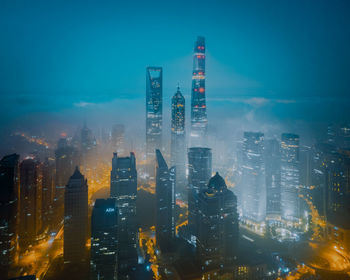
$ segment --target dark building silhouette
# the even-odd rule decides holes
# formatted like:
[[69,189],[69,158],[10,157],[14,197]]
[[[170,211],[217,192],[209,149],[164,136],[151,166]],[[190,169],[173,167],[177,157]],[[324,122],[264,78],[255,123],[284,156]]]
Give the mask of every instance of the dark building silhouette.
[[191,146],[201,146],[206,145],[207,132],[207,122],[206,104],[205,81],[205,37],[198,37],[195,43],[194,47],[193,64],[192,81],[191,104]]
[[87,181],[77,167],[76,168],[72,176],[71,176],[65,189],[64,202],[64,264],[83,264],[86,260],[86,247],[88,224],[88,188]]
[[281,201],[282,219],[289,223],[296,223],[299,221],[300,215],[298,192],[300,175],[299,168],[299,136],[294,134],[284,133],[281,137]]
[[194,147],[188,149],[188,172],[189,170],[188,179],[188,212],[189,210],[188,218],[188,223],[191,236],[196,236],[197,232],[196,224],[198,205],[198,195],[201,190],[206,188],[212,172],[212,156],[211,149],[205,148]]
[[54,208],[53,204],[54,200],[54,196],[55,182],[54,183],[55,175],[55,163],[54,159],[50,158],[46,158],[42,165],[42,214],[43,230],[50,230],[53,225],[53,212]]
[[91,255],[90,259],[91,279],[106,280],[117,280],[117,242],[118,210],[115,199],[109,198],[111,199],[96,199],[92,213],[91,222]]
[[264,154],[264,134],[259,132],[244,132],[242,159],[242,171],[241,194],[241,204],[243,216],[247,219],[254,222],[260,222],[265,218],[266,210],[266,196],[265,177]]
[[81,153],[82,165],[86,168],[90,161],[90,160],[94,158],[96,150],[96,144],[97,146],[96,140],[91,130],[84,124],[83,128],[81,130],[81,144],[80,142]]
[[135,271],[138,263],[137,247],[138,239],[138,231],[136,217],[136,206],[137,184],[137,180],[136,159],[134,153],[130,153],[130,157],[118,157],[117,153],[114,153],[112,161],[111,180],[111,188],[110,193],[111,197],[116,199],[118,210],[118,249],[117,253],[118,265],[118,278],[125,279]]
[[281,174],[281,163],[280,146],[279,142],[275,139],[265,140],[265,155],[264,159],[265,165],[266,194],[266,215],[267,219],[271,220],[275,220],[280,219],[281,215],[281,196],[280,194],[281,190],[280,186]]
[[15,256],[17,245],[18,224],[19,196],[19,155],[15,154],[11,154],[3,157],[0,162],[0,241],[0,279],[8,279],[8,271],[15,261]]
[[163,102],[162,97],[162,67],[147,67],[146,72],[146,155],[148,159],[153,160],[155,159],[155,149],[162,149],[162,106]]
[[237,199],[233,192],[228,190],[224,180],[218,173],[209,180],[207,188],[200,191],[198,198],[198,226],[197,249],[203,266],[209,269],[218,268],[224,268],[232,265],[238,250],[237,251],[238,235],[238,224]]
[[36,160],[32,158],[27,158],[20,163],[20,211],[19,244],[22,250],[26,250],[30,245],[34,245],[39,237],[42,225],[42,186],[40,170],[40,163]]
[[78,167],[80,162],[79,158],[79,154],[76,148],[69,146],[67,140],[64,138],[62,138],[58,141],[57,148],[55,151],[55,157],[56,171],[55,178],[54,201],[54,213],[53,221],[55,224],[59,224],[62,222],[64,213],[64,190],[67,183],[70,177],[73,173],[77,165]]
[[172,98],[171,128],[171,165],[176,167],[176,190],[177,192],[185,190],[186,180],[186,152],[185,148],[186,144],[185,139],[185,100],[178,87],[176,92]]
[[167,164],[159,150],[156,150],[156,212],[156,241],[158,245],[163,252],[171,249],[171,246],[175,237],[175,181],[176,171],[175,167],[168,168]]

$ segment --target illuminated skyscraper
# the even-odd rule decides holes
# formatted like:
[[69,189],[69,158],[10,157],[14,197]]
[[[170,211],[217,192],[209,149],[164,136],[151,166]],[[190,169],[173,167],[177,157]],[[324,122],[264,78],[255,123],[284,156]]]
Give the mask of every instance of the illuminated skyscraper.
[[203,265],[208,268],[221,268],[232,265],[238,250],[237,251],[238,239],[238,224],[237,199],[233,192],[228,190],[224,180],[218,173],[209,180],[207,188],[201,190],[198,196],[198,236],[197,249],[201,258]]
[[137,180],[136,159],[134,153],[130,153],[130,157],[118,157],[117,153],[114,153],[112,161],[111,180],[111,188],[110,193],[111,197],[116,199],[118,210],[118,248],[117,252],[118,266],[118,279],[128,279],[127,277],[135,271],[138,263],[137,247],[138,241],[138,231],[136,217],[136,206],[137,184]]
[[42,224],[41,210],[42,204],[42,189],[40,169],[40,163],[34,159],[30,158],[23,160],[20,164],[20,221],[19,242],[20,248],[26,250],[30,245],[34,245],[40,233]]
[[275,139],[265,140],[265,155],[264,160],[265,164],[266,196],[266,214],[268,219],[273,220],[280,219],[281,213],[281,198],[280,194],[281,190],[280,186],[281,180],[281,165],[280,146],[279,142]]
[[111,199],[96,199],[92,213],[91,222],[91,256],[90,260],[91,278],[93,280],[117,280],[117,235],[118,215],[118,211],[115,199],[109,198]]
[[10,267],[15,261],[15,256],[17,241],[18,226],[19,186],[19,173],[18,175],[19,167],[18,165],[19,161],[19,155],[15,154],[11,154],[2,158],[0,162],[0,241],[0,279],[8,279],[8,272]]
[[242,212],[243,216],[249,220],[256,222],[260,222],[265,218],[266,208],[266,195],[265,180],[264,159],[263,161],[264,153],[264,134],[259,132],[244,132],[242,162],[242,170],[241,193],[242,196],[241,201]]
[[146,72],[146,155],[148,159],[155,160],[155,150],[162,148],[162,90],[162,67],[147,67]]
[[207,117],[206,108],[205,85],[205,41],[204,37],[198,37],[194,47],[192,82],[191,105],[191,146],[201,146],[206,145],[207,132]]
[[282,217],[285,221],[290,222],[298,222],[299,216],[300,218],[299,207],[298,191],[299,187],[299,136],[294,134],[284,133],[281,137],[281,207]]
[[176,167],[176,181],[177,193],[179,190],[183,191],[185,190],[186,180],[186,175],[185,171],[186,167],[185,140],[185,100],[178,87],[176,92],[172,98],[172,103],[171,126],[171,165]]
[[156,169],[156,241],[160,248],[163,252],[171,249],[171,245],[173,240],[175,236],[175,179],[176,171],[175,167],[168,168],[167,164],[159,150],[156,150],[156,162],[157,160]]
[[188,221],[190,232],[192,236],[197,236],[197,230],[196,226],[197,222],[198,202],[198,195],[202,189],[206,188],[212,172],[212,156],[211,149],[205,148],[194,147],[188,149],[188,168],[189,172],[188,177],[188,210],[189,212],[188,217]]
[[86,259],[86,247],[88,224],[88,188],[87,181],[77,167],[76,168],[72,176],[71,176],[65,189],[64,208],[64,264],[70,264],[72,263],[77,264],[83,263]]

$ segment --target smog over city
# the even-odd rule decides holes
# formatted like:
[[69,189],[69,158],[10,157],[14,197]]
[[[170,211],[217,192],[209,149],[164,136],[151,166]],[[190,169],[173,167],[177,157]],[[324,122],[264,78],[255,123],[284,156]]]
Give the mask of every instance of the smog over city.
[[0,279],[58,280],[62,279],[121,280],[144,279],[169,280],[188,279],[289,280],[350,279],[350,16],[350,1],[326,1],[238,0],[168,1],[84,1],[0,0]]

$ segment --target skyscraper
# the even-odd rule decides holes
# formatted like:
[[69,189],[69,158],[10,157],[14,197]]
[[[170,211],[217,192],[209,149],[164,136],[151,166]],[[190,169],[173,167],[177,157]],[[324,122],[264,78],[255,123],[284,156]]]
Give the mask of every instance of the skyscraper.
[[64,211],[64,190],[67,183],[70,177],[73,173],[76,166],[79,166],[79,155],[77,149],[71,146],[69,146],[67,140],[64,138],[62,138],[58,141],[57,148],[55,151],[55,157],[56,171],[55,178],[54,201],[54,205],[55,213],[53,219],[53,223],[58,224],[62,222]]
[[237,254],[238,236],[238,224],[237,199],[233,192],[227,189],[224,179],[218,173],[209,180],[208,187],[200,191],[198,201],[198,226],[197,248],[203,265],[208,268],[221,268],[232,265],[236,254]]
[[198,37],[194,47],[192,82],[191,105],[191,146],[201,146],[206,145],[207,131],[207,117],[206,108],[205,85],[205,41],[204,37]]
[[176,185],[177,191],[184,191],[186,183],[186,166],[185,143],[185,100],[178,87],[176,92],[172,98],[171,128],[171,165],[176,167]]
[[299,200],[298,196],[299,180],[299,136],[294,134],[284,133],[281,137],[281,207],[282,217],[285,221],[289,223],[297,222],[300,216],[299,209]]
[[76,168],[72,176],[71,176],[65,189],[64,204],[64,264],[82,264],[86,259],[86,247],[88,224],[88,188],[87,181],[77,167]]
[[0,279],[8,279],[9,275],[8,274],[9,269],[15,261],[15,256],[17,241],[18,226],[19,186],[19,173],[18,175],[19,167],[18,165],[19,161],[19,155],[15,154],[11,154],[2,158],[0,162],[0,241]]
[[196,224],[198,205],[198,195],[201,190],[206,188],[208,182],[211,176],[212,170],[212,154],[210,148],[204,148],[194,147],[188,149],[188,168],[189,172],[188,177],[188,210],[189,212],[188,217],[188,221],[190,232],[192,236],[196,236],[197,232]]
[[175,236],[175,181],[176,171],[175,167],[168,168],[167,164],[159,150],[156,150],[156,199],[156,241],[160,248],[163,252],[171,249],[172,242]]
[[40,163],[32,158],[27,158],[20,163],[20,220],[19,243],[21,249],[26,250],[30,245],[34,245],[38,238],[41,230],[42,222],[41,216],[42,196],[42,190],[40,168]]
[[269,140],[265,140],[265,154],[264,158],[265,166],[266,195],[266,215],[268,219],[273,220],[280,219],[281,215],[281,196],[280,194],[281,190],[280,186],[281,180],[281,163],[280,146],[279,142],[275,139],[271,139]]
[[242,162],[242,171],[241,192],[242,214],[247,219],[254,222],[260,222],[265,218],[266,208],[266,195],[265,180],[264,159],[263,161],[264,153],[264,134],[259,132],[244,132]]
[[138,240],[137,236],[138,232],[136,217],[136,206],[137,184],[137,180],[136,159],[134,153],[130,153],[130,157],[118,157],[117,153],[114,153],[112,161],[111,180],[111,187],[110,194],[112,198],[116,198],[118,210],[118,248],[117,252],[118,266],[118,277],[123,279],[135,271],[138,262],[137,247]]
[[155,160],[155,149],[162,149],[162,106],[163,102],[162,97],[162,67],[147,67],[146,72],[146,155],[148,159]]
[[95,138],[93,135],[92,131],[84,123],[84,127],[81,130],[81,141],[80,145],[81,151],[82,160],[82,164],[86,169],[89,164],[91,159],[93,159],[95,155],[97,143]]
[[54,159],[50,158],[46,158],[42,166],[42,212],[43,230],[47,229],[50,230],[53,224],[52,222],[53,214],[54,189],[55,167],[55,163]]
[[90,260],[91,276],[92,280],[117,280],[117,244],[118,210],[115,199],[109,198],[111,199],[96,199],[92,213],[91,222],[91,256]]

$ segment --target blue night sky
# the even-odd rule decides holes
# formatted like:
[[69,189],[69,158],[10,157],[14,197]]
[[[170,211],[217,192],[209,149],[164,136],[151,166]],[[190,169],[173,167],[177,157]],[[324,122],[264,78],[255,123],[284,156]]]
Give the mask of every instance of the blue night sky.
[[193,44],[197,35],[205,36],[207,47],[207,92],[209,116],[216,111],[226,115],[232,111],[232,118],[242,110],[265,107],[261,114],[269,113],[280,118],[313,118],[324,121],[340,118],[349,118],[348,114],[350,81],[349,77],[350,55],[350,1],[342,1],[170,1],[36,1],[0,0],[0,63],[1,125],[8,124],[26,116],[41,114],[52,115],[101,104],[119,104],[118,110],[138,108],[144,109],[145,83],[145,69],[147,65],[164,66],[164,94],[165,102],[169,101],[178,81],[186,98],[190,95]]

